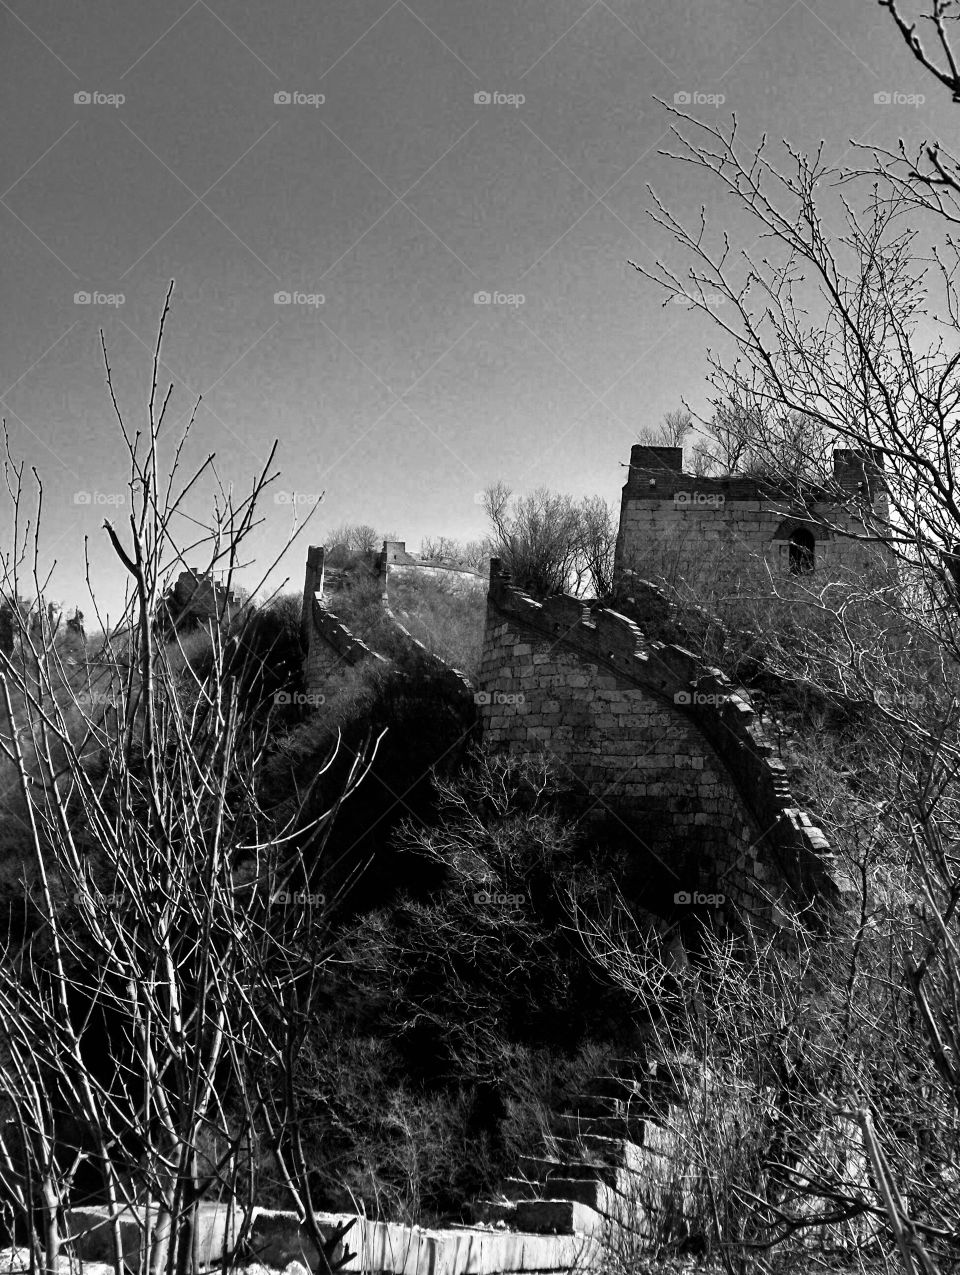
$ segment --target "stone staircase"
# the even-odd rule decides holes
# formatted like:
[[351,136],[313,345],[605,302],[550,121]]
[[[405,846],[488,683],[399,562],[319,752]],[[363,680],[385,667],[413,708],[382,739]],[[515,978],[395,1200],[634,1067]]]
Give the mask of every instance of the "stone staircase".
[[474,1205],[472,1221],[541,1234],[606,1236],[613,1226],[642,1238],[651,1234],[653,1222],[650,1205],[669,1184],[674,1141],[669,1132],[670,1119],[680,1100],[675,1064],[647,1063],[637,1059],[619,1059],[614,1061],[611,1074],[593,1083],[594,1092],[579,1097],[572,1111],[556,1115],[543,1155],[521,1157],[517,1175],[502,1182],[499,1198]]
[[[676,1061],[649,1064],[635,1058],[614,1060],[610,1075],[598,1079],[568,1112],[555,1114],[542,1154],[522,1158],[516,1176],[504,1180],[498,1198],[474,1205],[470,1223],[431,1229],[343,1214],[317,1213],[317,1222],[325,1236],[344,1223],[354,1223],[344,1243],[351,1252],[343,1271],[381,1275],[562,1275],[573,1270],[592,1275],[609,1270],[611,1253],[645,1251],[662,1217],[662,1202],[675,1192],[674,1140],[668,1129],[681,1104]],[[280,1271],[296,1260],[313,1271],[320,1260],[311,1237],[294,1213],[256,1208],[251,1217],[248,1245],[262,1275],[264,1266]],[[113,1242],[108,1208],[73,1209],[68,1220],[69,1249],[85,1262],[112,1262]],[[202,1205],[197,1238],[204,1266],[219,1267],[229,1236],[237,1231],[238,1215],[228,1203]],[[121,1249],[130,1269],[136,1271],[145,1220],[137,1209],[126,1209],[119,1220]]]

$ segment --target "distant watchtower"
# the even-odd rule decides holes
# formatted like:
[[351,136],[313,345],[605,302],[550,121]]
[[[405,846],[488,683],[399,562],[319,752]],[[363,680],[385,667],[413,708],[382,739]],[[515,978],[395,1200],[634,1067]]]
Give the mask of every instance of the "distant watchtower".
[[690,584],[716,582],[734,589],[760,567],[784,576],[866,575],[884,561],[881,547],[853,537],[867,535],[870,516],[886,519],[887,503],[880,456],[872,460],[852,450],[835,449],[833,483],[807,483],[800,490],[759,475],[695,476],[683,471],[683,448],[639,445],[632,447],[627,483],[623,486],[619,532],[615,560],[615,589],[626,587],[629,571],[646,578],[665,578]]

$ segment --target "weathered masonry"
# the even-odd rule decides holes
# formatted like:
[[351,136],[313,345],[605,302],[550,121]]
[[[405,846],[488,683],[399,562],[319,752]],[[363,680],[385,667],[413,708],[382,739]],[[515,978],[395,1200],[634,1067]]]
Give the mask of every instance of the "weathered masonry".
[[324,593],[324,563],[325,553],[323,547],[309,547],[307,555],[301,615],[301,641],[304,652],[303,681],[305,691],[309,694],[320,691],[331,674],[356,665],[367,659],[387,662],[350,631],[327,606]]
[[659,881],[660,907],[696,908],[697,896],[723,895],[722,911],[735,925],[748,921],[766,929],[784,925],[797,910],[818,914],[842,904],[844,886],[825,837],[793,802],[783,765],[776,759],[746,694],[737,692],[718,670],[705,668],[684,648],[646,640],[638,627],[623,615],[563,594],[538,603],[515,588],[493,560],[480,684],[483,731],[486,742],[519,753],[548,752],[561,775],[582,791],[591,818],[605,822],[637,865],[636,880]]
[[887,500],[880,466],[849,450],[835,450],[833,484],[808,484],[800,490],[788,490],[764,478],[745,475],[699,477],[683,471],[683,448],[635,445],[631,452],[628,479],[623,488],[615,570],[618,586],[628,571],[645,578],[682,576],[689,585],[699,580],[732,584],[749,576],[751,569],[768,568],[778,574],[847,573],[862,577],[885,566],[884,551],[867,540],[871,518],[887,518]]
[[[677,918],[699,914],[738,925],[748,922],[766,929],[789,926],[797,912],[817,920],[843,904],[847,888],[825,838],[792,797],[783,764],[775,757],[747,694],[681,646],[648,639],[634,622],[613,610],[563,594],[538,603],[514,587],[496,559],[491,564],[484,643],[476,697],[486,744],[521,754],[548,753],[562,781],[581,794],[588,819],[618,841],[628,866],[623,886],[653,911]],[[323,591],[323,549],[309,550],[302,612],[305,690],[319,691],[334,670],[383,657],[353,635],[330,610]],[[474,701],[473,689],[465,677],[425,651],[391,615],[387,595],[389,545],[378,557],[385,615],[394,633],[420,649],[424,663],[456,700]],[[646,604],[668,603],[653,589]]]
[[482,587],[485,583],[484,577],[472,566],[463,562],[456,562],[446,559],[430,559],[407,552],[405,542],[385,540],[382,549],[376,556],[375,568],[379,571],[386,595],[388,576],[418,574],[442,580],[450,588],[457,589]]
[[[303,677],[304,690],[308,694],[320,694],[331,675],[366,661],[375,661],[386,667],[391,662],[354,634],[330,608],[324,587],[325,553],[323,547],[310,547],[308,551],[301,614],[301,641],[304,652]],[[422,668],[430,672],[436,685],[442,686],[456,699],[472,700],[473,689],[466,678],[424,647],[394,615],[389,606],[387,545],[391,542],[385,542],[384,549],[372,563],[379,574],[384,619],[390,624],[392,641],[416,656]]]

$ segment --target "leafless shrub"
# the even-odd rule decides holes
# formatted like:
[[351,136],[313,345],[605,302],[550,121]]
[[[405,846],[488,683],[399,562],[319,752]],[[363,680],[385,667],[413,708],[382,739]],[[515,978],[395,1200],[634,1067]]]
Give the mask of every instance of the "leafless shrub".
[[[301,1048],[312,988],[328,949],[325,903],[316,894],[324,846],[337,806],[361,779],[368,759],[358,758],[334,807],[308,818],[307,793],[280,819],[261,802],[259,772],[269,739],[272,705],[250,692],[243,618],[208,628],[196,650],[159,641],[153,618],[169,575],[200,555],[230,583],[257,522],[257,503],[272,476],[273,451],[245,500],[215,484],[212,520],[205,526],[190,506],[191,494],[215,474],[212,457],[184,478],[180,460],[192,420],[165,476],[157,444],[166,422],[171,390],[159,401],[156,377],[172,286],[160,320],[147,418],[136,431],[124,424],[104,346],[107,381],[130,466],[131,515],[124,526],[104,525],[107,538],[129,578],[122,624],[106,637],[92,695],[51,638],[17,613],[17,644],[0,669],[5,716],[0,748],[17,777],[29,844],[25,934],[6,937],[0,982],[0,1096],[10,1117],[0,1132],[0,1190],[29,1229],[36,1263],[52,1275],[69,1230],[69,1207],[85,1196],[109,1205],[117,1274],[121,1271],[120,1210],[138,1207],[142,1223],[141,1270],[184,1274],[197,1268],[197,1217],[201,1203],[217,1199],[235,1210],[230,1250],[242,1243],[255,1194],[262,1139],[268,1140],[288,1193],[329,1269],[338,1241],[321,1235],[312,1204],[291,1077]],[[20,597],[24,575],[41,598],[39,517],[27,524],[23,471],[8,458],[7,477],[14,518],[13,549],[2,560],[3,588]]]
[[492,528],[491,553],[499,557],[517,586],[539,597],[566,591],[580,592],[586,587],[597,596],[605,596],[612,584],[613,553],[616,531],[612,511],[600,497],[585,498],[578,503],[571,497],[540,488],[525,496],[514,497],[509,488],[501,482],[485,491],[485,509]]

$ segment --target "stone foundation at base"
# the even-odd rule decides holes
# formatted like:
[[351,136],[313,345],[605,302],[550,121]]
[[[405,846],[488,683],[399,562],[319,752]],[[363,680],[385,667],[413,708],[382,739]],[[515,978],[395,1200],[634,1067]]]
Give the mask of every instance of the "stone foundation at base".
[[[477,1227],[425,1228],[375,1221],[349,1214],[317,1213],[321,1231],[328,1236],[346,1221],[354,1223],[343,1241],[351,1256],[340,1269],[365,1275],[510,1275],[530,1272],[599,1271],[602,1245],[596,1237],[577,1234],[548,1235]],[[250,1260],[280,1270],[292,1262],[301,1262],[310,1270],[317,1270],[318,1252],[294,1213],[255,1208],[249,1233]],[[69,1216],[69,1235],[78,1237],[70,1246],[84,1261],[112,1262],[113,1246],[106,1206],[72,1210]],[[226,1205],[201,1205],[198,1240],[201,1266],[218,1268],[230,1213]],[[138,1269],[138,1252],[143,1223],[142,1215],[127,1210],[120,1222],[123,1256],[134,1271]],[[231,1269],[243,1269],[242,1263],[231,1264]]]

